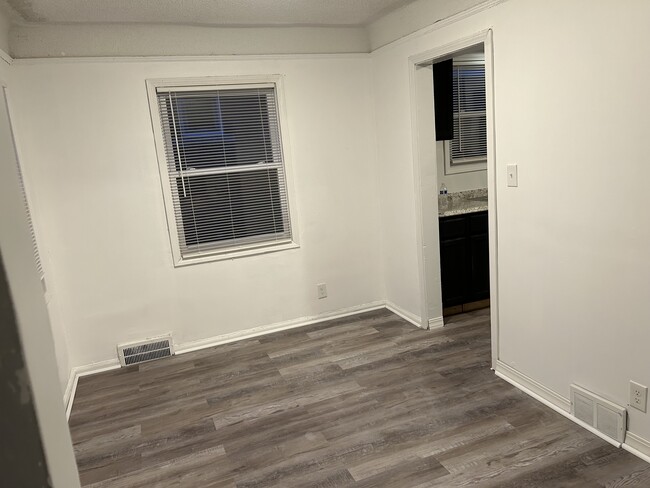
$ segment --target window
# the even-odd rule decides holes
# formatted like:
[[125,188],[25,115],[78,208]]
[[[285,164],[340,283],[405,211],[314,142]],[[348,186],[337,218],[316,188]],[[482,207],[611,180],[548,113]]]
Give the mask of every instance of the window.
[[[23,203],[31,239],[32,250],[38,275],[45,292],[46,288],[45,278],[40,255],[37,243],[33,222],[29,205],[21,166],[15,148],[15,141],[13,141],[13,131],[11,131],[12,143],[12,148],[14,153],[18,179]],[[8,105],[6,88],[2,87],[2,91],[0,104],[0,115],[11,129],[12,124]]]
[[159,153],[163,182],[173,249],[177,264],[186,264],[207,258],[230,257],[237,253],[265,250],[292,243],[292,227],[290,217],[276,87],[276,83],[218,84],[214,85],[194,84],[180,87],[177,79],[165,82],[150,84],[150,97],[154,95],[159,117],[158,137],[164,154]]
[[454,59],[453,70],[453,139],[446,146],[447,156],[447,173],[454,173],[486,169],[487,153],[487,130],[485,68],[484,60],[470,59],[466,60],[460,59]]
[[23,199],[23,202],[27,220],[31,238],[32,249],[39,278],[45,290],[45,278],[40,255],[38,247],[29,205],[27,199],[22,172],[19,164],[18,166],[18,175],[20,187]]

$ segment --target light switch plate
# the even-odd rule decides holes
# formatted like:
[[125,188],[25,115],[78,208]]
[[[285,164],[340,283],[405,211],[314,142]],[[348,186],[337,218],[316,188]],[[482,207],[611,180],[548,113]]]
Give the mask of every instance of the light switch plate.
[[518,185],[518,169],[516,164],[511,164],[507,165],[507,186],[510,187],[517,187]]

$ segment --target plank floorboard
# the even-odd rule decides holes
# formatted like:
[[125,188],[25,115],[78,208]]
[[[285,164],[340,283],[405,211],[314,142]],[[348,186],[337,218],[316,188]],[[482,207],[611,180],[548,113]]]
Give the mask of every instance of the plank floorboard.
[[422,331],[386,310],[379,310],[215,347],[80,379],[69,423],[83,487],[97,488],[305,488],[383,487],[416,488],[479,486],[489,488],[550,487],[583,488],[650,487],[650,465],[624,451],[617,449],[534,400],[494,375],[490,368],[489,310],[479,310],[452,317],[445,329]]

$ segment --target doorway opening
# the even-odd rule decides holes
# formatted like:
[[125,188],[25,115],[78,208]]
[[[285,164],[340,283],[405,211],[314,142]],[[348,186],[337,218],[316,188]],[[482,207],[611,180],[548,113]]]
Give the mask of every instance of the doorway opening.
[[423,326],[431,328],[443,327],[449,315],[490,306],[492,366],[496,365],[498,353],[497,225],[496,202],[492,38],[491,30],[486,30],[469,37],[417,55],[410,58],[411,103],[416,204],[418,215],[416,222]]
[[451,58],[433,63],[434,117],[439,191],[438,206],[442,305],[444,318],[461,313],[489,307],[489,283],[487,157],[487,129],[484,45],[480,44],[456,54]]

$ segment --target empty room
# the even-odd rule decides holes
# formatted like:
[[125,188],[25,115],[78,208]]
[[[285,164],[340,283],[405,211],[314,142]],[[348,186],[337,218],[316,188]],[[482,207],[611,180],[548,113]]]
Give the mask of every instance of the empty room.
[[1,486],[62,488],[515,487],[650,487],[650,420],[648,412],[650,321],[650,166],[644,144],[650,130],[650,3],[645,0],[174,0],[0,0],[0,336]]

